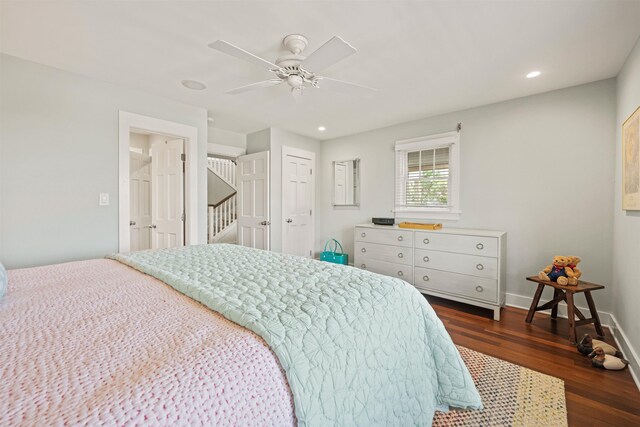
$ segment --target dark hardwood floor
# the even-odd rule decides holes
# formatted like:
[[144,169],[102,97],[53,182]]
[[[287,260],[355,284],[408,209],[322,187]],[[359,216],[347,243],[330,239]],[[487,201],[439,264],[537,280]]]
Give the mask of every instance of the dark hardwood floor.
[[[624,371],[606,371],[592,367],[589,358],[580,354],[568,341],[568,327],[566,319],[560,318],[553,320],[543,312],[538,312],[530,325],[525,323],[526,311],[509,307],[503,308],[501,322],[492,321],[492,311],[429,296],[428,299],[456,344],[562,379],[565,385],[569,426],[640,426],[640,394],[627,367]],[[579,339],[585,333],[596,334],[592,324],[578,328]],[[616,345],[609,331],[605,328],[606,342]]]

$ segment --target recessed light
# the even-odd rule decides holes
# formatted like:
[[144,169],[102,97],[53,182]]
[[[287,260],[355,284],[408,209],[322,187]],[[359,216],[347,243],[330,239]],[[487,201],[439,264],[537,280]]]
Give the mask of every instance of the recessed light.
[[541,72],[539,71],[531,71],[533,72],[529,72],[526,76],[528,78],[533,78],[537,77],[541,75]]
[[319,126],[318,129],[318,131],[322,132],[326,130],[326,127],[324,126]]
[[206,89],[206,86],[202,83],[197,81],[191,80],[184,80],[180,83],[185,87],[192,90],[202,90]]

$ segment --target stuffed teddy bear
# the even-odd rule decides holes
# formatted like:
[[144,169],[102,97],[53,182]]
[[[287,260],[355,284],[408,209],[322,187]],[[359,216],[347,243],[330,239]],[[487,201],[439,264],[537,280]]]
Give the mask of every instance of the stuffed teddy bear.
[[554,281],[561,285],[567,285],[569,281],[569,277],[572,277],[574,273],[568,266],[571,260],[570,257],[562,256],[555,256],[553,259],[553,263],[549,265],[539,272],[539,278],[548,281]]
[[568,257],[570,260],[568,266],[572,271],[573,274],[569,275],[568,284],[571,285],[577,285],[578,281],[582,274],[581,269],[577,268],[577,264],[581,262],[581,258],[577,256],[572,256]]

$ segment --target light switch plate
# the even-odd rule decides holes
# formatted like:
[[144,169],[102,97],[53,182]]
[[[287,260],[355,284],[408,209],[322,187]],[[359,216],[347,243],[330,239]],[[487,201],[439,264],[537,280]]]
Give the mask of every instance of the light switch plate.
[[108,206],[109,204],[109,193],[100,193],[99,198],[99,205],[102,206]]

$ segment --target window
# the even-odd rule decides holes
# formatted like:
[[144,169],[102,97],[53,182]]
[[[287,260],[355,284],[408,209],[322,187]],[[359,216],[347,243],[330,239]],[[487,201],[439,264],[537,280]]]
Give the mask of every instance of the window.
[[396,217],[431,219],[459,219],[459,132],[450,133],[430,136],[396,142],[396,194],[395,209]]

